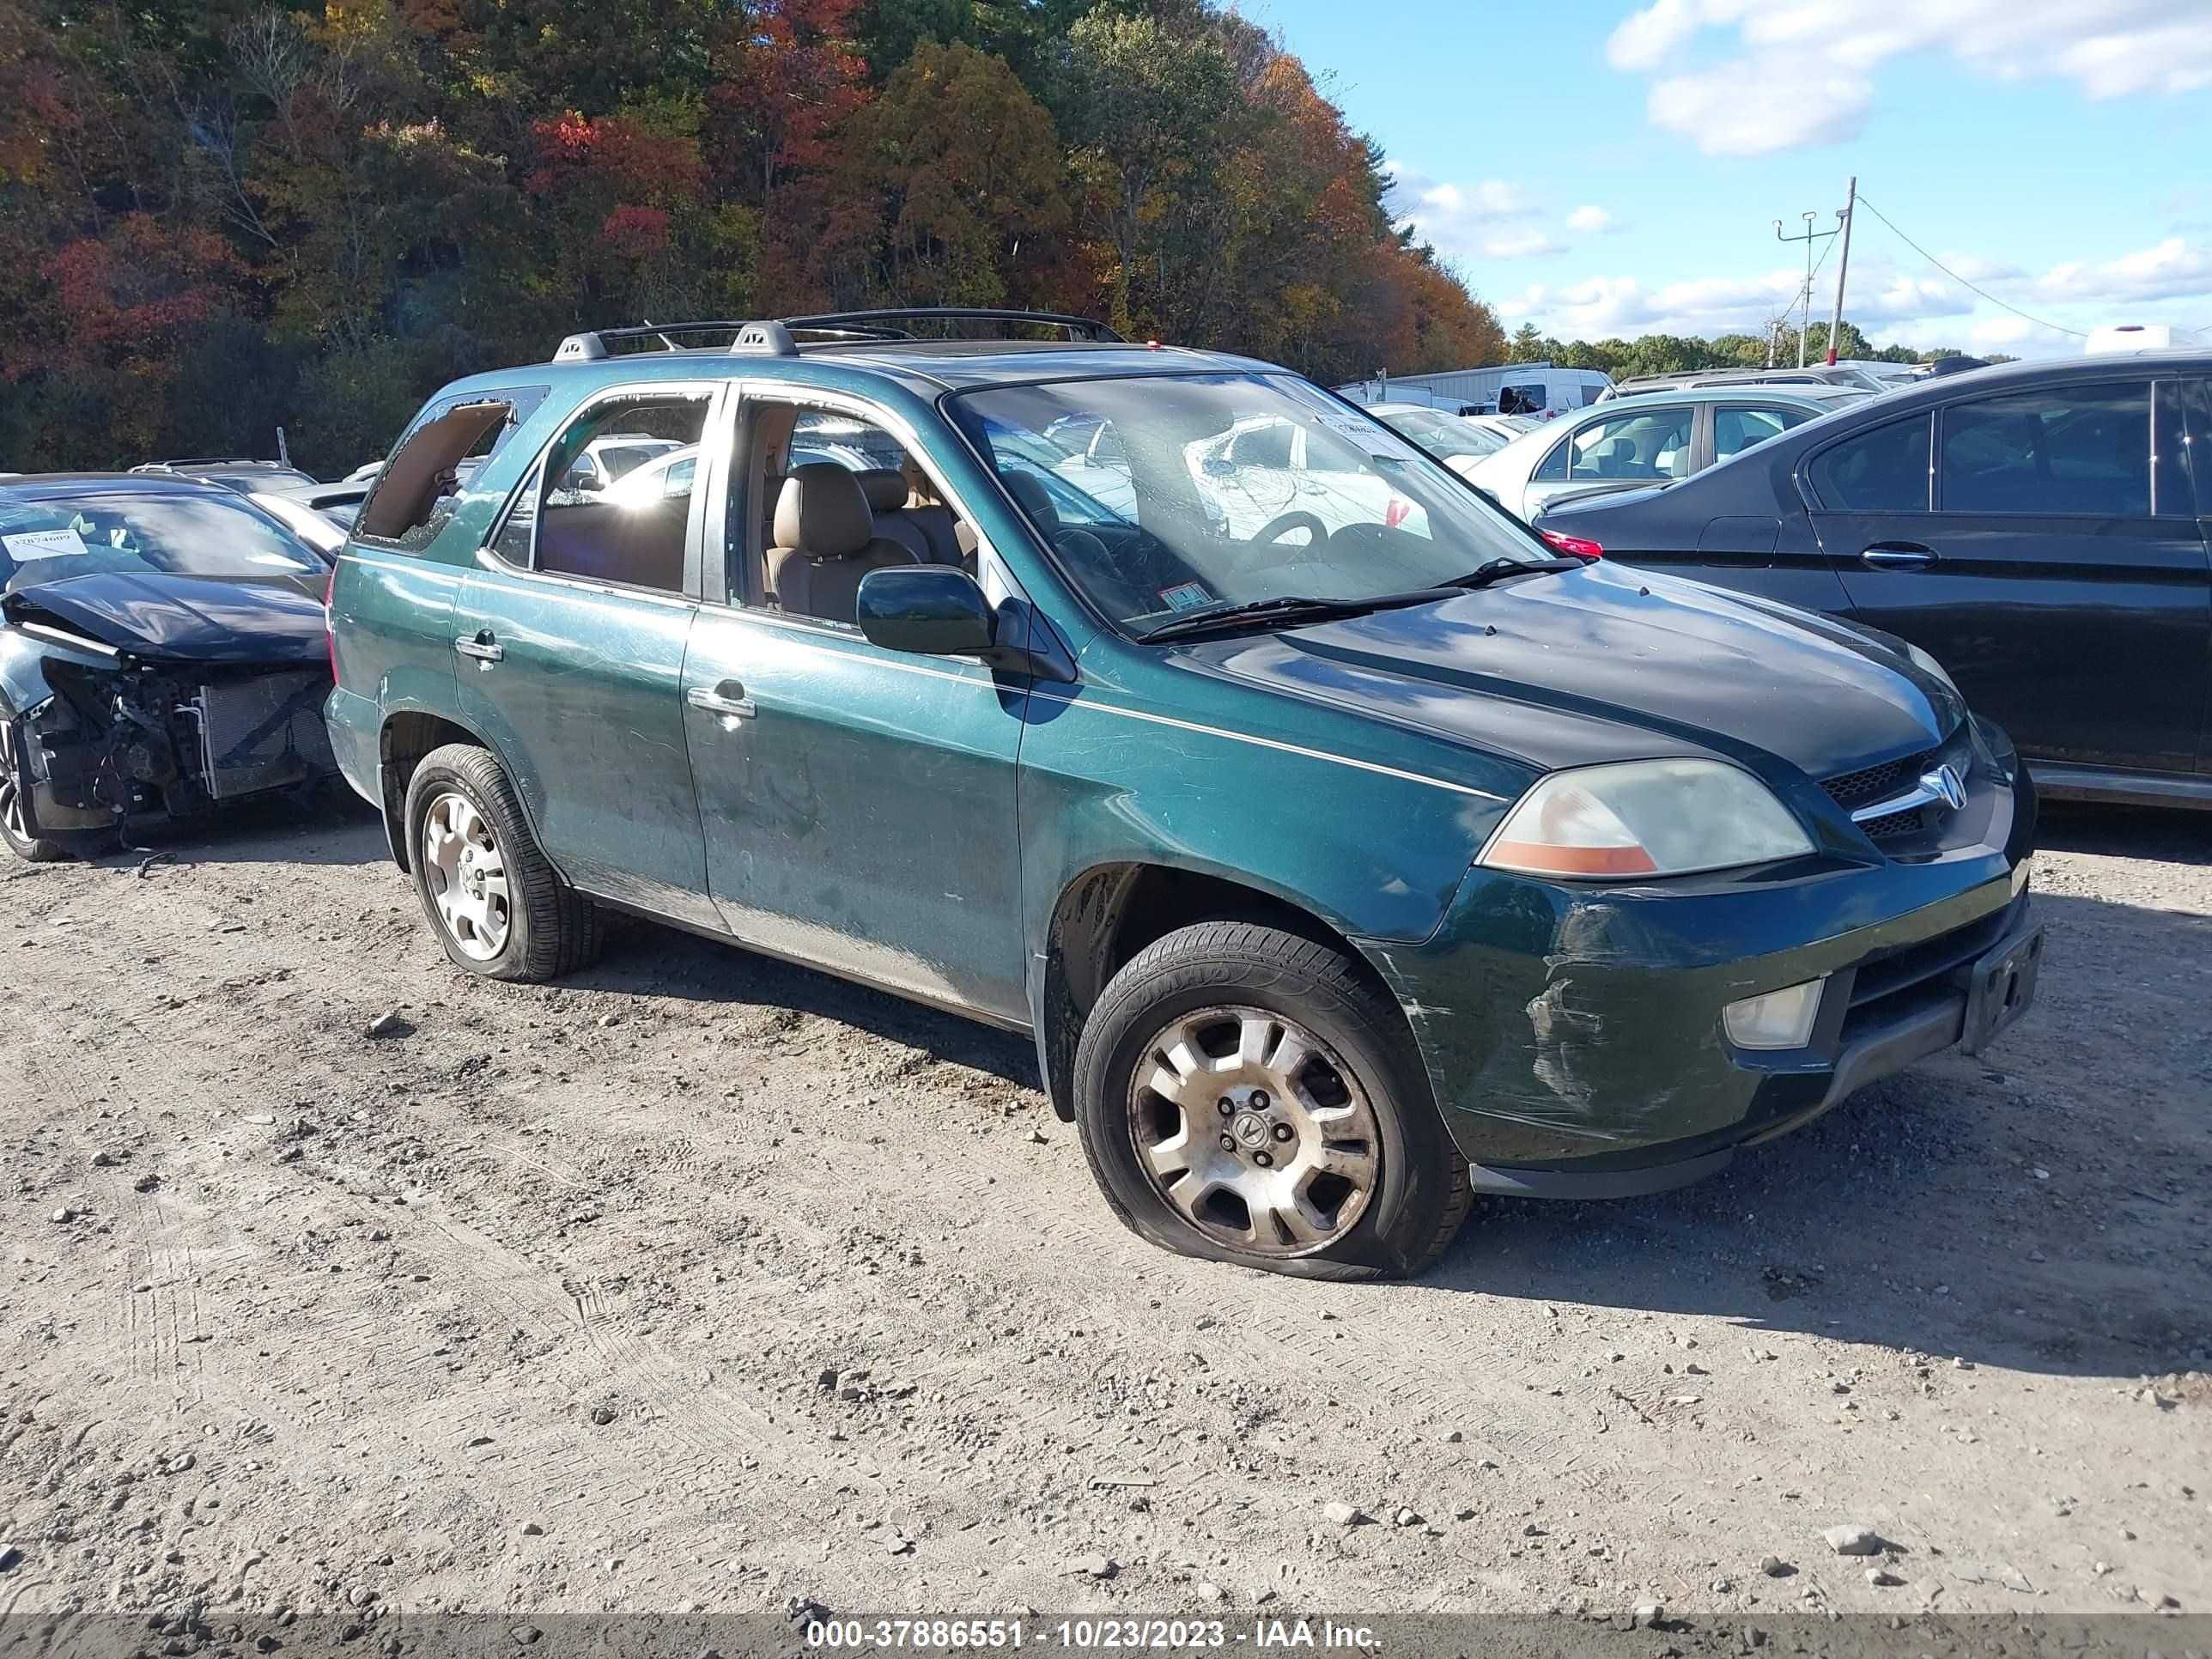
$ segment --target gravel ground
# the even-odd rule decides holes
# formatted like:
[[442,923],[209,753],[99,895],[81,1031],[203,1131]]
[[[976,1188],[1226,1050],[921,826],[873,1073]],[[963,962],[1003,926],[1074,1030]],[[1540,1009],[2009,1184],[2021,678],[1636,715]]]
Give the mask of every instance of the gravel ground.
[[[672,932],[625,927],[600,967],[559,988],[480,985],[448,969],[370,821],[268,811],[140,860],[0,872],[0,1155],[10,1190],[0,1373],[0,1608],[333,1613],[713,1610],[1293,1609],[1669,1612],[2206,1610],[2212,1602],[2212,819],[2111,813],[2054,819],[2036,878],[2052,941],[2039,1008],[1983,1062],[1942,1056],[1682,1194],[1589,1206],[1482,1200],[1444,1264],[1416,1284],[1362,1288],[1291,1283],[1165,1256],[1118,1228],[1039,1092],[1025,1043]],[[1823,1533],[1846,1525],[1877,1534],[1875,1556],[1836,1553]]]

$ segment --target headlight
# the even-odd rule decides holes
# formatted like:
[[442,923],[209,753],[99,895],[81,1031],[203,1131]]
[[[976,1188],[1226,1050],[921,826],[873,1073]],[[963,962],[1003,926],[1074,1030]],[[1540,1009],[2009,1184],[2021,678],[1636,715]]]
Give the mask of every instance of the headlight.
[[1920,647],[1907,642],[1905,648],[1909,659],[1918,668],[1949,689],[1956,695],[1957,688],[1950,675],[1933,656]]
[[1540,781],[1507,816],[1477,861],[1488,866],[1533,874],[1586,878],[1676,875],[1726,868],[1806,854],[1814,849],[1804,830],[1764,785],[1737,767],[1715,761],[1683,758],[1608,764],[1557,772]]

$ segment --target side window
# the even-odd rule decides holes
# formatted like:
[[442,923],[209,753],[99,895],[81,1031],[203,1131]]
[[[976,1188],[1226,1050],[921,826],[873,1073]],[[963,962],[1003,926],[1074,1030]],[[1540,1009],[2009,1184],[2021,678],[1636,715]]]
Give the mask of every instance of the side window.
[[362,538],[410,547],[427,546],[450,515],[450,505],[475,465],[495,449],[511,427],[515,408],[508,400],[462,402],[420,422],[405,438],[376,477],[356,520],[356,532]]
[[1923,415],[1887,424],[1846,439],[1818,453],[1810,464],[1809,477],[1816,497],[1826,508],[1834,511],[1918,513],[1928,511],[1929,417]]
[[1563,482],[1566,480],[1569,455],[1573,447],[1572,440],[1560,441],[1547,453],[1532,475],[1532,481],[1544,483]]
[[1954,404],[1944,410],[1938,496],[1941,510],[1985,514],[2045,514],[2140,517],[2150,513],[2150,400],[2148,383],[2065,386]]
[[1714,411],[1714,440],[1716,461],[1724,460],[1811,417],[1803,410],[1779,406],[1716,406]]
[[[608,399],[588,405],[564,428],[538,465],[528,503],[535,516],[533,568],[544,572],[680,593],[683,590],[690,491],[668,495],[658,485],[653,470],[696,457],[710,402],[708,392],[653,392]],[[505,541],[524,507],[520,501],[500,535]]]
[[[2155,386],[2154,427],[2154,511],[2160,515],[2195,516],[2199,500],[2212,501],[2212,453],[2208,453],[2201,412],[2197,433],[2191,432],[2187,407],[2191,386],[2186,381],[2163,380]],[[2206,385],[2199,382],[2195,386],[2200,412],[2206,408]],[[2192,450],[2197,465],[2195,478],[2191,470]]]
[[860,581],[872,569],[900,564],[942,563],[975,571],[976,538],[924,465],[888,428],[858,414],[790,403],[748,399],[740,428],[742,490],[732,490],[728,580],[733,605],[761,604],[796,615],[852,624]]
[[1644,410],[1593,423],[1574,434],[1568,446],[1567,474],[1571,479],[1615,479],[1657,480],[1687,476],[1693,409],[1685,406]]

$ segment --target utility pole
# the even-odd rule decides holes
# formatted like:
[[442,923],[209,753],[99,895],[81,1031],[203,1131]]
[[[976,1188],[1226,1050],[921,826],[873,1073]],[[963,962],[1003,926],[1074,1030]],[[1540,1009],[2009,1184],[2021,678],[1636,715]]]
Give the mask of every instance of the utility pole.
[[1806,211],[1802,216],[1807,228],[1801,234],[1784,235],[1782,228],[1783,222],[1779,218],[1773,222],[1777,240],[1787,243],[1802,241],[1806,246],[1806,275],[1802,291],[1802,301],[1803,320],[1799,331],[1798,368],[1805,367],[1814,265],[1814,244],[1836,235],[1836,231],[1816,231],[1813,228],[1819,216],[1816,211]]
[[1855,216],[1856,197],[1856,178],[1853,174],[1849,182],[1846,207],[1838,213],[1843,239],[1839,251],[1839,267],[1836,287],[1833,314],[1828,339],[1826,362],[1832,367],[1838,361],[1838,348],[1848,267],[1851,225]]

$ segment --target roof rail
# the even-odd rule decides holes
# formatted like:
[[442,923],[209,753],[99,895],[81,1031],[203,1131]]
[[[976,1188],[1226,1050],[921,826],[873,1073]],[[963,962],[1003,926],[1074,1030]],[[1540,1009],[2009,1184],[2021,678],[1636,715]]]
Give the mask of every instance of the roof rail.
[[562,338],[551,361],[557,362],[600,361],[612,355],[608,348],[611,343],[648,338],[658,339],[665,349],[671,350],[711,349],[684,347],[675,337],[701,333],[727,333],[742,339],[746,331],[761,325],[745,319],[721,319],[680,323],[642,325],[575,333]]
[[878,309],[781,319],[786,330],[836,337],[861,339],[896,339],[914,337],[902,325],[915,321],[984,321],[1047,326],[1066,330],[1070,339],[1107,343],[1122,343],[1122,337],[1101,321],[1067,314],[1006,308],[939,307]]
[[1010,309],[945,307],[874,310],[763,320],[727,319],[630,326],[574,333],[562,338],[552,358],[555,362],[595,362],[609,358],[613,343],[652,338],[671,351],[714,349],[682,345],[678,336],[723,332],[733,336],[729,352],[785,356],[797,355],[795,335],[805,334],[823,341],[897,341],[915,337],[902,324],[927,320],[1018,324],[1061,329],[1070,339],[1097,343],[1121,343],[1123,337],[1103,323],[1073,315]]

